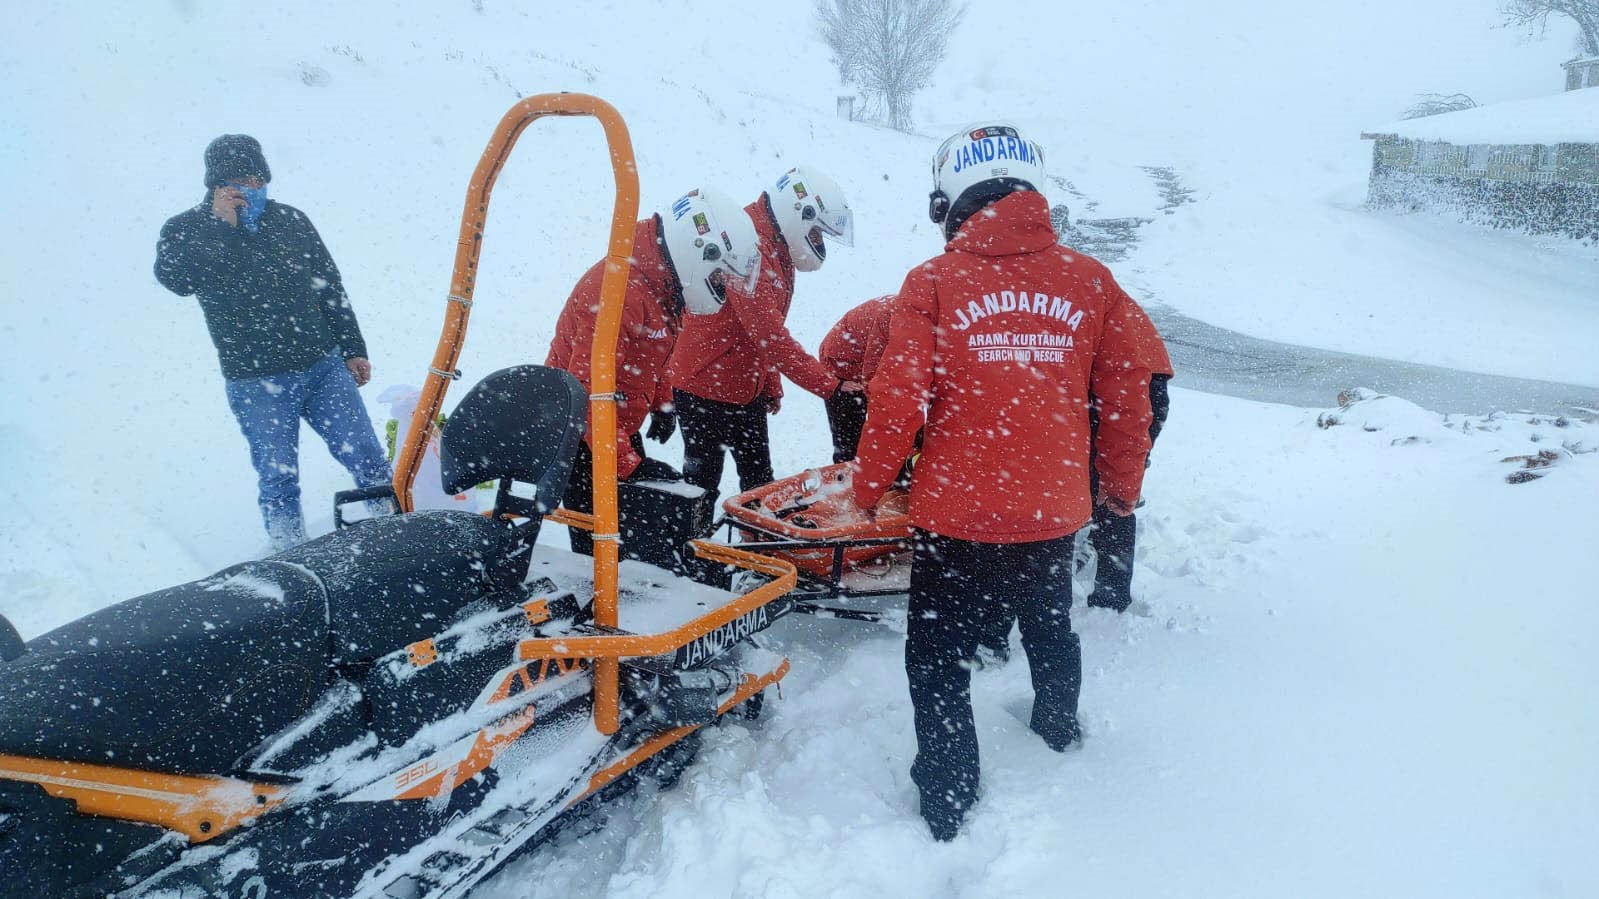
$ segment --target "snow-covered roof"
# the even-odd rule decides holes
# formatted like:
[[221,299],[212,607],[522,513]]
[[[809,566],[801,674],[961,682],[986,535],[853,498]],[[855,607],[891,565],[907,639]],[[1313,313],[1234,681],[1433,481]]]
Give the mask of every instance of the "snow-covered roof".
[[1498,103],[1455,112],[1395,122],[1362,135],[1367,138],[1394,136],[1418,140],[1443,141],[1458,145],[1483,144],[1515,145],[1522,144],[1599,143],[1599,88],[1586,88],[1531,99]]

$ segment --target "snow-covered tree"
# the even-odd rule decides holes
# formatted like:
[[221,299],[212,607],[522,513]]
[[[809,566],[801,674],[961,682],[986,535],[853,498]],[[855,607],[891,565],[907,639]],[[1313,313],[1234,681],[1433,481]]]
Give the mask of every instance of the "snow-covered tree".
[[869,115],[902,132],[911,128],[911,99],[915,92],[926,86],[932,74],[945,55],[949,38],[963,16],[964,7],[949,0],[817,0],[816,11],[819,32],[831,51],[843,81],[860,87]]
[[1599,57],[1599,0],[1504,0],[1500,6],[1507,24],[1535,28],[1541,31],[1546,28],[1550,15],[1566,16],[1576,22],[1580,31],[1581,54],[1585,57]]

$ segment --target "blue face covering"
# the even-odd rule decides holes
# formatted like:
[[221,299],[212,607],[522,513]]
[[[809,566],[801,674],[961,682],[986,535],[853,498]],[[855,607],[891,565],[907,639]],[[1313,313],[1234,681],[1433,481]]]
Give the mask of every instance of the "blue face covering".
[[259,219],[266,207],[268,190],[266,186],[255,188],[239,186],[238,189],[246,201],[246,205],[240,212],[240,218],[242,223],[247,230],[253,233],[257,231]]

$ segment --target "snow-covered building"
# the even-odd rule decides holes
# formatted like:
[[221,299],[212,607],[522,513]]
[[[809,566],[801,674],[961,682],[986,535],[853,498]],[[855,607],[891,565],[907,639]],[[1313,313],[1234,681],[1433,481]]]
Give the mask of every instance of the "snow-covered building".
[[1586,69],[1579,75],[1580,87],[1556,95],[1488,105],[1444,114],[1400,121],[1361,135],[1375,141],[1368,202],[1373,206],[1454,211],[1469,220],[1539,233],[1558,233],[1586,240],[1599,240],[1599,89],[1592,89]]
[[1566,91],[1590,87],[1599,87],[1599,56],[1575,59],[1562,64],[1567,73],[1566,80]]

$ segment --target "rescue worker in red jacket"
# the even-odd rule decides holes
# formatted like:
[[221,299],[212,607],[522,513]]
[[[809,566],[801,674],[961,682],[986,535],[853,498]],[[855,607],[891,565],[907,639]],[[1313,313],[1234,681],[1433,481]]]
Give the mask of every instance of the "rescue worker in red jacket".
[[824,399],[838,392],[860,391],[861,384],[838,378],[795,339],[785,326],[796,271],[815,271],[824,263],[829,241],[853,244],[852,214],[842,192],[832,180],[811,169],[799,167],[787,171],[771,189],[745,208],[760,240],[762,267],[752,290],[731,289],[725,307],[715,315],[687,319],[671,360],[669,373],[685,446],[684,480],[715,494],[722,478],[725,450],[731,450],[742,491],[773,481],[766,416],[779,411],[783,376]]
[[[888,324],[894,298],[891,294],[869,300],[849,310],[826,335],[819,348],[818,357],[840,379],[866,385],[876,371],[888,337]],[[867,410],[866,393],[838,391],[826,399],[826,409],[833,442],[833,459],[835,463],[852,460],[855,456]]]
[[906,658],[918,750],[910,773],[919,790],[922,814],[937,840],[952,840],[978,792],[978,748],[970,700],[970,665],[983,636],[1011,614],[1018,619],[1036,693],[1029,726],[1053,749],[1064,752],[1079,742],[1080,646],[1070,626],[1072,539],[1091,518],[1089,405],[1096,397],[1102,418],[1093,461],[1100,474],[1100,501],[1115,514],[1129,514],[1139,497],[1149,440],[1149,372],[1139,367],[1131,301],[1100,262],[1057,244],[1044,194],[1042,151],[1008,124],[970,127],[946,140],[935,153],[930,213],[948,241],[944,253],[910,271],[894,303],[888,344],[869,390],[869,411],[854,472],[854,500],[871,510],[894,480],[925,421],[925,437],[909,490],[913,548]]
[[[637,222],[615,355],[617,476],[623,480],[678,480],[682,476],[666,462],[647,458],[637,431],[650,414],[649,438],[665,443],[672,433],[671,393],[665,372],[684,319],[710,317],[720,309],[730,289],[747,291],[759,272],[758,240],[752,223],[736,203],[716,191],[701,188],[680,198],[667,210]],[[599,260],[582,276],[561,311],[545,364],[571,373],[592,390],[591,355],[606,259]],[[575,511],[592,512],[591,428],[576,458],[564,504]],[[574,550],[587,545],[589,535],[573,532]]]

